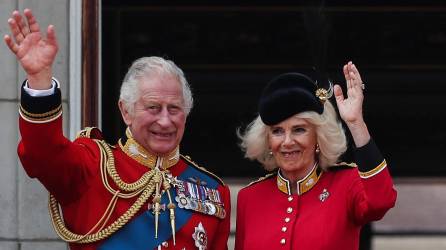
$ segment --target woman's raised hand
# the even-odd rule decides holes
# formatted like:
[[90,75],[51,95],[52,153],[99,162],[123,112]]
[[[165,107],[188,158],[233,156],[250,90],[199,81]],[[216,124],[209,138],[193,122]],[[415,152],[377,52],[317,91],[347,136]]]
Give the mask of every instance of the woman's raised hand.
[[350,131],[354,140],[356,146],[360,147],[366,144],[370,141],[370,135],[363,118],[363,110],[362,112],[364,96],[363,93],[364,85],[358,70],[354,64],[350,61],[343,67],[343,71],[347,84],[347,98],[344,97],[341,87],[338,85],[334,85],[334,92],[337,104],[341,118],[344,120]]
[[342,90],[339,85],[336,85],[334,91],[336,100],[340,114],[341,118],[348,124],[353,123],[363,122],[362,110],[363,98],[364,100],[363,90],[364,86],[361,77],[357,68],[352,62],[348,62],[343,68],[343,72],[347,83],[347,97],[344,97]]

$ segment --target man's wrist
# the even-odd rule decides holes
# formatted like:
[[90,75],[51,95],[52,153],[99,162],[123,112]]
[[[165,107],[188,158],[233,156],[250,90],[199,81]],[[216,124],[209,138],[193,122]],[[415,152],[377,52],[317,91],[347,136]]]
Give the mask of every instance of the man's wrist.
[[52,72],[51,67],[48,68],[43,70],[35,74],[28,74],[27,78],[29,84],[29,88],[37,90],[47,90],[51,88],[52,86],[51,87]]
[[38,97],[47,96],[51,95],[55,93],[55,89],[60,87],[60,85],[57,79],[53,77],[50,81],[50,88],[44,90],[34,89],[29,86],[29,80],[26,80],[24,85],[23,88],[26,93],[33,97]]

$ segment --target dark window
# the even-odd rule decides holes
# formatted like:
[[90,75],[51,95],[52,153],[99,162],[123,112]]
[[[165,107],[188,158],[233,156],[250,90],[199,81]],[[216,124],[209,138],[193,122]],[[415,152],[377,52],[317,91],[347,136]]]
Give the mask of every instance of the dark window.
[[264,173],[258,163],[246,161],[237,145],[236,128],[247,125],[256,115],[257,99],[264,84],[275,75],[289,71],[302,71],[311,74],[315,65],[337,83],[343,83],[341,67],[348,60],[353,60],[359,67],[366,85],[365,118],[372,134],[390,164],[393,174],[397,176],[446,176],[443,157],[446,153],[445,106],[446,90],[446,6],[436,4],[432,1],[375,1],[371,4],[366,3],[358,4],[335,1],[321,8],[310,1],[265,1],[261,3],[240,5],[235,1],[214,1],[212,5],[203,5],[198,2],[184,6],[181,1],[104,1],[102,5],[102,81],[103,125],[105,136],[113,143],[125,131],[117,105],[120,83],[132,61],[140,57],[154,55],[172,59],[184,70],[194,92],[195,106],[188,120],[186,132],[181,148],[182,153],[190,155],[196,162],[222,176],[258,176]]

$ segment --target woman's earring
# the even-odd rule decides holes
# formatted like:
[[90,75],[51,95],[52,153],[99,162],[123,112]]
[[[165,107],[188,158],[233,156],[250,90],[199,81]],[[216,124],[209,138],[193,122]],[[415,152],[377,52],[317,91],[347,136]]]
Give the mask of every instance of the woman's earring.
[[320,148],[318,144],[316,146],[315,153],[318,154],[320,153]]
[[271,157],[273,157],[273,154],[272,150],[269,150],[268,152],[268,156]]

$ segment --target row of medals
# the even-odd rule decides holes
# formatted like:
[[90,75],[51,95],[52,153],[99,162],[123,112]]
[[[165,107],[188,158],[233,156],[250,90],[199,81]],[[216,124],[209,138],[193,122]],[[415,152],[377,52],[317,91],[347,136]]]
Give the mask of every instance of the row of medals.
[[226,214],[223,204],[221,200],[220,194],[218,190],[206,187],[203,185],[198,185],[194,183],[180,180],[174,178],[171,182],[176,189],[177,193],[175,199],[178,203],[178,207],[181,208],[197,211],[206,214],[218,217],[219,218],[225,218]]

